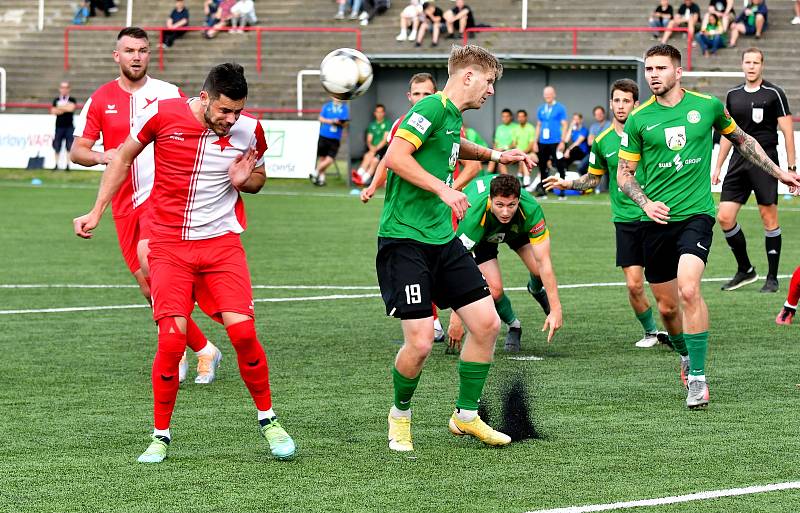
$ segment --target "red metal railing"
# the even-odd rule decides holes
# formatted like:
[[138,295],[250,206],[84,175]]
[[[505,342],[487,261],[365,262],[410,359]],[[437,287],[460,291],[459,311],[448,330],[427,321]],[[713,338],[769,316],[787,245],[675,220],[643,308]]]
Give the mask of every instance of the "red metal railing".
[[[524,32],[529,33],[540,32],[567,32],[572,34],[572,55],[578,55],[578,33],[613,32],[662,32],[666,30],[665,28],[642,27],[595,27],[530,27],[525,29],[514,27],[469,28],[464,31],[463,38],[463,44],[466,45],[470,33],[486,32]],[[688,40],[687,44],[686,61],[686,70],[692,70],[692,40]],[[670,30],[680,33],[688,33],[688,28],[675,28]]]
[[[299,112],[305,114],[317,114],[322,111],[319,109],[303,109],[299,111],[295,108],[276,108],[248,107],[244,110],[251,114],[258,114],[259,120],[266,114],[295,114]],[[53,104],[44,103],[8,102],[4,104],[0,104],[8,108],[24,108],[49,110]],[[77,108],[79,109],[83,107],[84,103],[78,103]]]
[[[353,33],[356,38],[356,49],[360,51],[362,47],[362,34],[360,29],[356,28],[334,27],[282,27],[245,27],[241,29],[250,32],[256,32],[256,69],[260,77],[262,73],[262,32],[308,32]],[[67,26],[64,30],[64,70],[69,70],[69,37],[71,31],[119,31],[125,27],[117,26]],[[206,31],[210,27],[184,27],[169,29],[163,26],[151,27],[140,27],[146,31],[159,31],[158,59],[160,72],[164,70],[164,52],[163,43],[164,31]],[[229,26],[220,31],[232,30]]]

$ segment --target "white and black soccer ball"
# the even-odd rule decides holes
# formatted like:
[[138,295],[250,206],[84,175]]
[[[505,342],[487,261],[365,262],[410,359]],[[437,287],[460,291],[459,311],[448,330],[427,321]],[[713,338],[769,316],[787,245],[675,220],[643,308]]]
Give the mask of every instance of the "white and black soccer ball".
[[372,64],[364,54],[356,50],[348,48],[340,48],[329,53],[322,61],[320,65],[320,77],[322,86],[329,95],[340,100],[350,100],[364,94],[371,85],[373,78]]

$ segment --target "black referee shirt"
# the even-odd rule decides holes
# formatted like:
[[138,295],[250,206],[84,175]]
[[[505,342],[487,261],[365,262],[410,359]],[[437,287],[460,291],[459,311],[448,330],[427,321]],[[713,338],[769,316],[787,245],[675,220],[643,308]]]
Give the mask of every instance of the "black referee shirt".
[[763,80],[761,85],[756,91],[748,91],[743,84],[729,91],[726,98],[726,107],[733,118],[743,131],[754,137],[765,150],[776,147],[778,143],[778,118],[791,115],[788,102],[784,92],[781,88]]

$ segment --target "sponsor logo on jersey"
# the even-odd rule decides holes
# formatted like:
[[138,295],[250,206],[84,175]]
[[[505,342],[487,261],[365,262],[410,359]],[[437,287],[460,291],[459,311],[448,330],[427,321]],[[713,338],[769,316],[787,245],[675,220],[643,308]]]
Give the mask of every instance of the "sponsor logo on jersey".
[[497,244],[502,243],[505,239],[505,234],[506,233],[502,232],[501,233],[497,233],[490,236],[486,239],[487,242]]
[[687,121],[690,123],[694,124],[698,123],[701,119],[701,114],[696,110],[691,110],[687,115]]
[[179,141],[184,141],[183,133],[181,132],[174,132],[173,134],[169,136],[169,139]]
[[685,126],[679,126],[675,127],[668,127],[664,129],[666,143],[668,148],[675,151],[681,150],[686,144],[686,137]]
[[674,157],[673,161],[676,171],[677,172],[681,170],[683,166],[682,158],[681,158],[680,154],[678,154]]
[[595,164],[596,160],[596,157],[594,152],[591,152],[589,158],[589,163],[591,164]]
[[545,224],[546,224],[544,220],[542,220],[531,228],[530,233],[532,234],[536,234],[543,231],[545,228]]
[[452,145],[451,152],[449,160],[449,167],[451,170],[455,168],[458,158],[459,153],[460,145],[459,143],[453,143]]
[[424,134],[431,125],[430,121],[419,113],[413,113],[409,118],[407,122],[408,125],[416,129],[419,133]]
[[621,137],[621,141],[620,141],[622,146],[628,146],[629,142],[628,134],[627,133],[623,133]]

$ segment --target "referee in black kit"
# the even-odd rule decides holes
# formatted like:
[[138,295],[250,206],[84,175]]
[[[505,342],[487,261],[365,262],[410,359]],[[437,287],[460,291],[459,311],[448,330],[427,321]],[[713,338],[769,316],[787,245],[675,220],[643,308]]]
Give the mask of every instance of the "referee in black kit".
[[[755,194],[765,232],[765,243],[768,265],[766,280],[760,292],[778,292],[777,278],[781,247],[781,232],[777,214],[778,184],[776,179],[762,172],[734,150],[723,184],[717,219],[739,266],[734,277],[721,287],[723,291],[734,290],[757,280],[758,275],[747,254],[746,239],[741,227],[737,222],[737,215],[742,205],[746,203],[752,190]],[[742,67],[746,82],[727,92],[726,106],[729,113],[741,128],[756,139],[772,161],[778,164],[778,128],[783,132],[788,160],[788,171],[796,172],[795,148],[791,113],[784,91],[779,87],[763,79],[764,55],[760,49],[752,47],[745,50],[742,55]],[[712,175],[712,184],[718,184],[721,168],[732,146],[726,138],[722,138],[717,162]]]

